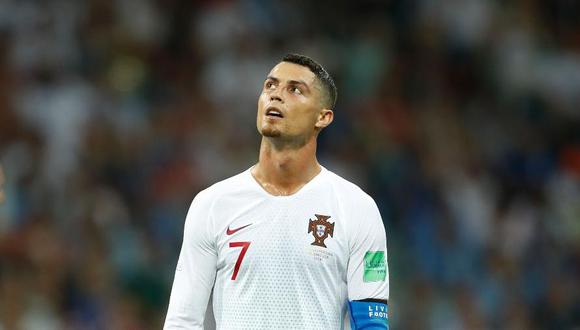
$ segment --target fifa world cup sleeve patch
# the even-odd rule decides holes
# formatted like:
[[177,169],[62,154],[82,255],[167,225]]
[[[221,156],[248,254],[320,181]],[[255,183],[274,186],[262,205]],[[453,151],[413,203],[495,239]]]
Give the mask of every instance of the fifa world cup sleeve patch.
[[385,281],[387,270],[387,266],[385,260],[385,255],[384,251],[367,251],[364,257],[364,269],[363,282],[372,282]]
[[351,329],[356,330],[389,330],[388,319],[388,308],[387,304],[371,300],[355,301],[349,301],[351,321]]

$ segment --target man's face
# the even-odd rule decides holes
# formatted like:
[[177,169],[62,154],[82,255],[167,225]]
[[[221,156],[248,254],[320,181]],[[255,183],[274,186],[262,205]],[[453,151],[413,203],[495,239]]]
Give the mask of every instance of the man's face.
[[321,97],[322,93],[319,83],[314,73],[307,67],[288,62],[281,62],[272,69],[264,83],[262,91],[258,101],[257,128],[261,135],[267,137],[280,138],[291,141],[296,140],[300,141],[306,140],[316,132],[322,109]]

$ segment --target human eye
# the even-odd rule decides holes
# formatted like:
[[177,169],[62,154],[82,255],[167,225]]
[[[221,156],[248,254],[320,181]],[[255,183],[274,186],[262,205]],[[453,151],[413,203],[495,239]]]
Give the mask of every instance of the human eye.
[[271,89],[275,88],[275,85],[273,81],[271,80],[267,80],[264,85],[264,88],[267,89]]
[[300,95],[302,94],[302,90],[299,87],[295,86],[291,86],[290,88],[290,92],[296,94]]

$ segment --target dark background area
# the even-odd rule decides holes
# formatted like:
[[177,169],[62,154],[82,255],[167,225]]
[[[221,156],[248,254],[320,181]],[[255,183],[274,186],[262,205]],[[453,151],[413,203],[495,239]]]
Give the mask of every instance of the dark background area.
[[254,125],[257,99],[265,75],[288,51],[306,54],[321,62],[335,77],[340,92],[334,122],[319,138],[319,160],[323,165],[361,186],[375,198],[382,212],[388,236],[390,283],[390,322],[393,329],[572,329],[580,326],[580,2],[571,0],[535,1],[432,0],[388,1],[323,1],[37,0],[0,0],[0,161],[6,175],[7,202],[0,206],[0,329],[160,329],[163,323],[187,209],[195,194],[213,183],[247,169],[257,161],[259,138]]

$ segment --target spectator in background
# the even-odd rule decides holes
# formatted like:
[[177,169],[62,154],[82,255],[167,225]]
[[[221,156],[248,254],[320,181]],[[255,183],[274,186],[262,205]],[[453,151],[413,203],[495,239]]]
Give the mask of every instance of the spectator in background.
[[1,205],[4,201],[5,200],[4,185],[5,180],[3,171],[2,166],[0,163],[0,203]]

